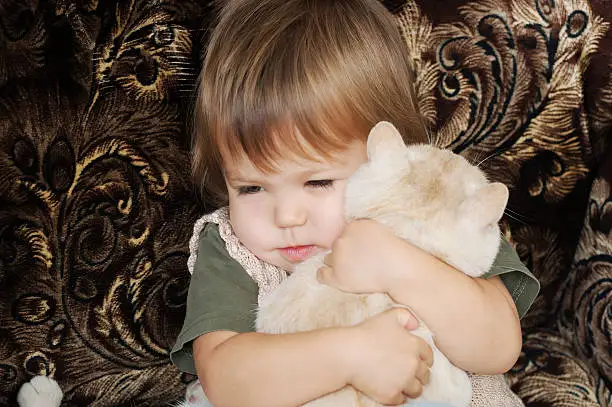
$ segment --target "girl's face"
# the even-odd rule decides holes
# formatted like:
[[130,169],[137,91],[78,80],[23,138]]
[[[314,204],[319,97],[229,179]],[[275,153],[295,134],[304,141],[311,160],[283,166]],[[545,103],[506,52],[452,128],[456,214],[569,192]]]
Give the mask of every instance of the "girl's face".
[[365,142],[355,141],[329,159],[316,155],[313,160],[292,156],[276,161],[278,171],[268,173],[257,169],[247,157],[225,161],[225,179],[228,190],[230,221],[236,235],[245,246],[260,259],[289,271],[298,263],[319,252],[329,250],[345,225],[344,214],[344,197],[347,180],[367,159]]

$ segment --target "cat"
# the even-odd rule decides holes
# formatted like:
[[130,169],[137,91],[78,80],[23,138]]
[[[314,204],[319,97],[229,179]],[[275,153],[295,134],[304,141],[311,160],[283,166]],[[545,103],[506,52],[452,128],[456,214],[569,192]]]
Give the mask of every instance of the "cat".
[[[491,266],[499,248],[500,234],[498,222],[503,214],[508,198],[508,190],[503,184],[488,181],[483,172],[459,155],[430,145],[405,145],[397,129],[391,123],[381,122],[372,129],[367,141],[368,160],[350,179],[347,186],[345,210],[347,221],[362,218],[373,219],[385,225],[412,244],[429,252],[461,271],[473,277],[482,276]],[[325,253],[314,257],[297,266],[294,272],[264,300],[258,310],[256,324],[257,331],[272,333],[288,333],[332,326],[352,325],[397,305],[385,294],[360,295],[347,293],[318,283],[315,273],[322,264]],[[434,363],[431,369],[429,383],[418,400],[448,403],[458,407],[469,406],[471,398],[471,386],[467,374],[453,365],[436,347],[431,333],[422,322],[413,333],[422,337],[431,345],[434,352]],[[37,376],[20,388],[18,399],[20,407],[60,406],[62,393],[56,382],[44,376]],[[338,391],[307,403],[309,407],[377,407],[381,405],[348,386]],[[211,406],[197,381],[187,387],[187,398],[176,407],[200,407]],[[409,406],[415,399],[404,404]]]
[[[345,207],[347,221],[363,218],[373,219],[387,226],[398,236],[434,255],[469,276],[478,277],[487,272],[495,259],[500,243],[501,235],[498,223],[504,212],[509,193],[505,184],[488,181],[484,173],[461,156],[447,150],[424,144],[406,146],[396,128],[391,123],[381,122],[372,129],[367,140],[368,161],[359,168],[347,184]],[[317,282],[316,271],[322,266],[325,253],[313,257],[298,265],[292,274],[266,297],[257,312],[256,331],[279,334],[329,327],[353,325],[397,305],[385,294],[362,295],[343,292]],[[422,322],[413,333],[426,340],[434,352],[434,362],[430,372],[430,381],[417,400],[446,403],[459,407],[470,406],[471,386],[468,374],[454,366],[436,347],[431,333]],[[341,390],[304,404],[310,407],[377,407],[381,405],[347,385]],[[414,400],[410,400],[404,405],[409,406]]]

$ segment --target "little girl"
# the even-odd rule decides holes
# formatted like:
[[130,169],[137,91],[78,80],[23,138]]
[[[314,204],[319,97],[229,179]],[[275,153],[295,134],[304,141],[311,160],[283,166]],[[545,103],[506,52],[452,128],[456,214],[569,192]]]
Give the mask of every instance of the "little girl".
[[[264,334],[253,331],[258,298],[279,284],[285,276],[272,270],[290,273],[296,264],[318,252],[331,250],[326,267],[320,271],[320,281],[352,292],[384,292],[414,310],[434,333],[440,350],[458,367],[477,374],[499,374],[513,367],[521,348],[520,317],[525,314],[540,286],[509,245],[503,243],[493,268],[484,278],[471,278],[399,238],[378,223],[365,220],[345,224],[343,211],[345,182],[366,159],[365,142],[370,129],[379,121],[390,121],[400,130],[407,144],[427,142],[413,92],[413,78],[403,42],[392,17],[377,0],[229,0],[224,7],[207,48],[196,107],[193,164],[194,175],[204,195],[222,209],[203,219],[211,221],[197,228],[193,241],[196,254],[188,296],[185,323],[170,356],[179,369],[198,375],[204,391],[214,406],[297,406],[350,384],[379,403],[396,405],[419,395],[428,380],[431,350],[424,341],[409,332],[418,324],[409,312],[398,309],[383,313],[355,326],[281,335]],[[249,257],[240,259],[241,249],[248,249]],[[431,307],[434,292],[437,306]]]

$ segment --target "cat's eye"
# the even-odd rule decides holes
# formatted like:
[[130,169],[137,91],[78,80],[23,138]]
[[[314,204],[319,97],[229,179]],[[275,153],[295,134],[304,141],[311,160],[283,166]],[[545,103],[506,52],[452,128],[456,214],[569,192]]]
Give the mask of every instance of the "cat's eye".
[[306,182],[306,186],[316,188],[332,188],[334,184],[334,180],[328,180],[324,179],[322,180],[311,180]]
[[251,195],[263,191],[263,188],[259,186],[251,185],[253,186],[245,186],[239,187],[237,188],[239,196],[240,195]]

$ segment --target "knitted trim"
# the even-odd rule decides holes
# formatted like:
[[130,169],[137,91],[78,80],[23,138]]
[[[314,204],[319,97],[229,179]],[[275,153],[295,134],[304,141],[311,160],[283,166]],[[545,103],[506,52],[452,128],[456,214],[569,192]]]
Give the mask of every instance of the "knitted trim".
[[472,397],[470,407],[526,407],[519,396],[513,393],[504,375],[473,375],[469,374],[472,385]]
[[287,278],[287,273],[282,269],[259,259],[246,248],[238,239],[234,233],[229,218],[229,211],[227,207],[223,207],[209,214],[203,216],[195,222],[193,233],[189,243],[190,255],[188,261],[188,269],[191,274],[194,270],[199,244],[199,237],[207,223],[214,223],[218,225],[220,235],[224,242],[229,255],[240,264],[249,275],[257,284],[259,288],[258,297],[258,302],[261,306],[263,298],[277,287],[283,280]]

